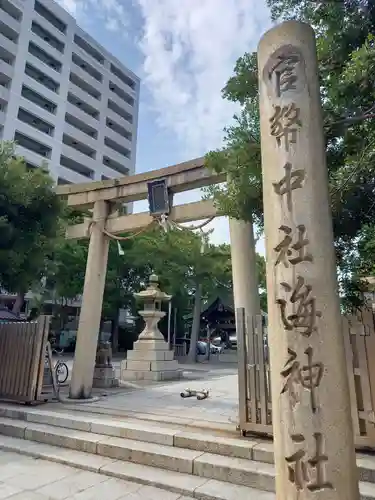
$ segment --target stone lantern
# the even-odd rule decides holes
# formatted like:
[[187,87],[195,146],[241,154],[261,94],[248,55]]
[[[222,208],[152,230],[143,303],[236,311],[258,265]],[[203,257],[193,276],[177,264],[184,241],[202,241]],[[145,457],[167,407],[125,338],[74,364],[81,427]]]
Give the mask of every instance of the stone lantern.
[[144,339],[165,340],[157,325],[162,318],[167,314],[161,310],[162,303],[171,301],[172,296],[165,293],[160,290],[159,285],[158,276],[152,274],[149,279],[149,286],[143,291],[134,294],[134,297],[143,302],[143,310],[139,311],[139,314],[145,319],[145,328],[139,336],[139,339]]
[[169,302],[172,297],[160,290],[158,276],[154,275],[150,275],[149,285],[145,290],[134,294],[137,299],[143,303],[143,310],[138,312],[145,319],[145,327],[134,346],[133,350],[128,352],[127,359],[121,363],[121,380],[153,380],[155,381],[177,379],[181,377],[182,372],[179,368],[178,362],[174,358],[174,353],[170,350],[168,345],[158,327],[159,320],[164,317],[166,313],[161,310],[162,302]]

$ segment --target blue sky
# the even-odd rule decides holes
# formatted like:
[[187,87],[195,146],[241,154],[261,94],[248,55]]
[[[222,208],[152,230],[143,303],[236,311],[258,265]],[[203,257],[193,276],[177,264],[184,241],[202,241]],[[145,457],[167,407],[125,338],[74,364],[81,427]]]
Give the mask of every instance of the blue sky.
[[[221,98],[221,90],[232,73],[236,59],[244,53],[255,49],[262,33],[270,27],[269,13],[264,0],[58,0],[77,20],[86,31],[141,78],[141,90],[136,171],[140,172],[164,167],[204,155],[209,150],[219,148],[222,140],[223,128],[230,123],[236,108]],[[211,225],[214,229],[211,239],[215,243],[229,242],[228,221],[224,218],[218,218]],[[182,193],[174,199],[178,203],[200,199],[199,192]],[[147,202],[138,202],[135,207],[136,212],[147,210]],[[258,244],[259,253],[265,252],[262,238]]]

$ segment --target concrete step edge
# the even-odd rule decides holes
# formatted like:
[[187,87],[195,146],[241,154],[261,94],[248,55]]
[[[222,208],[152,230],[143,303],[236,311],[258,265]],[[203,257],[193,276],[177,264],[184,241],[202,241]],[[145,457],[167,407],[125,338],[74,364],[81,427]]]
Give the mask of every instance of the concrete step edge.
[[89,432],[108,436],[119,437],[152,443],[223,455],[232,457],[256,460],[269,463],[273,463],[273,452],[272,443],[254,439],[229,437],[221,435],[213,435],[200,431],[192,432],[188,430],[165,428],[145,422],[114,421],[108,418],[90,418],[86,416],[32,409],[18,409],[0,406],[0,416],[4,418],[20,419],[24,421]]
[[261,500],[275,500],[274,493],[261,491],[244,486],[231,484],[221,481],[207,479],[176,472],[167,471],[153,467],[115,460],[82,452],[64,449],[51,445],[38,443],[8,436],[0,436],[0,449],[10,451],[37,458],[51,461],[89,471],[100,473],[104,475],[134,482],[140,484],[152,486],[183,495],[203,500]]
[[273,489],[274,477],[274,469],[273,465],[245,459],[229,457],[206,453],[180,448],[169,447],[121,438],[109,437],[81,431],[77,431],[40,424],[17,421],[10,419],[0,418],[0,433],[7,436],[19,438],[89,453],[116,460],[120,460],[158,468],[227,482],[269,491]]
[[165,412],[161,413],[149,413],[145,410],[141,412],[137,410],[95,407],[81,404],[79,405],[71,403],[67,405],[62,404],[61,410],[74,411],[81,413],[88,413],[94,415],[104,415],[119,418],[135,419],[159,424],[183,427],[193,430],[206,431],[213,431],[221,435],[228,436],[239,436],[236,427],[236,422],[231,422],[228,418],[228,423],[208,421],[203,419],[191,421],[191,418],[179,417],[165,415]]

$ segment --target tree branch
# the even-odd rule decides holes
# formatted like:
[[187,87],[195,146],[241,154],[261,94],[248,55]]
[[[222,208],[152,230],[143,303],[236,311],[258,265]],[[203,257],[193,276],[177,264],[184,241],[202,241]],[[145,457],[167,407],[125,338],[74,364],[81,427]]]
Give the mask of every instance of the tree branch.
[[361,115],[352,117],[345,118],[340,120],[324,124],[325,127],[330,127],[342,124],[347,125],[348,125],[362,121],[369,119],[375,118],[375,113],[366,113]]

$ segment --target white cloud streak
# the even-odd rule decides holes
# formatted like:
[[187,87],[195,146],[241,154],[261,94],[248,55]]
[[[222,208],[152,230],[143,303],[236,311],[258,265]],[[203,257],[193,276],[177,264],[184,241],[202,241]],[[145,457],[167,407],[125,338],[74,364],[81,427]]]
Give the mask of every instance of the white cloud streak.
[[106,30],[119,33],[123,36],[127,35],[129,23],[129,7],[132,8],[132,0],[56,0],[79,21],[88,22],[94,18],[101,20],[104,23]]
[[236,59],[247,51],[254,50],[261,34],[270,24],[268,11],[263,0],[136,0],[140,6],[144,22],[144,30],[140,45],[145,58],[143,68],[143,80],[152,96],[152,105],[157,114],[159,125],[174,132],[190,156],[199,155],[209,150],[220,146],[224,127],[229,124],[236,109],[234,105],[223,100],[221,96],[221,90],[232,73]]

